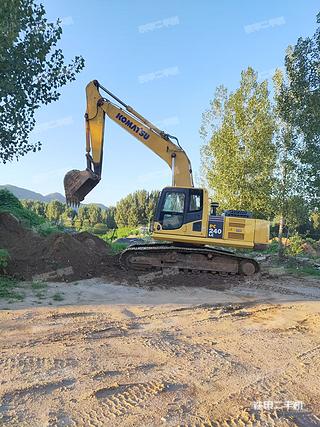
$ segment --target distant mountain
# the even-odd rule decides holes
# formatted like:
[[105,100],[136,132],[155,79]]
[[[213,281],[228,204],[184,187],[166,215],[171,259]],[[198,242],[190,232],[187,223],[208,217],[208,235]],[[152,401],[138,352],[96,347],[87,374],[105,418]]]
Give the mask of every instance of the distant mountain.
[[[66,200],[65,198],[61,193],[55,192],[57,193],[51,193],[45,196],[39,193],[30,190],[15,186],[11,185],[0,185],[0,189],[6,189],[16,196],[20,200],[31,200],[35,201],[48,202],[55,200],[65,204]],[[90,203],[97,206],[103,209],[108,209],[105,205],[97,203]]]

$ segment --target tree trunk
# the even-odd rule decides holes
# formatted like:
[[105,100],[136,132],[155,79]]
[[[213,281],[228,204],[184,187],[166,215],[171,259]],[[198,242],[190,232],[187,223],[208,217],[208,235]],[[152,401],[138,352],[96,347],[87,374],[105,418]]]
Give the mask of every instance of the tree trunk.
[[282,240],[283,236],[284,218],[282,213],[281,215],[279,224],[278,241],[278,255],[279,259],[282,259],[284,255],[284,247],[283,242]]

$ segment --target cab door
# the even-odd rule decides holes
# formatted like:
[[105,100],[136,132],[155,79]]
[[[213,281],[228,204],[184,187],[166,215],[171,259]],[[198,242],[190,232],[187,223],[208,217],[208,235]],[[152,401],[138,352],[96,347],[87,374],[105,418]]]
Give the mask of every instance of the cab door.
[[203,221],[202,223],[203,215],[203,189],[189,189],[188,191],[187,204],[185,214],[185,218],[184,222],[187,226],[186,229],[186,233],[193,236],[200,236],[202,233],[202,229]]
[[159,200],[155,217],[155,221],[161,225],[157,231],[166,231],[170,234],[170,230],[177,230],[186,235],[201,235],[202,229],[203,203],[203,189],[195,189],[174,187],[164,188],[161,194]]
[[186,194],[185,189],[176,188],[172,189],[166,189],[162,192],[159,205],[158,220],[161,225],[163,230],[176,230],[182,227],[184,223],[185,210],[186,202]]

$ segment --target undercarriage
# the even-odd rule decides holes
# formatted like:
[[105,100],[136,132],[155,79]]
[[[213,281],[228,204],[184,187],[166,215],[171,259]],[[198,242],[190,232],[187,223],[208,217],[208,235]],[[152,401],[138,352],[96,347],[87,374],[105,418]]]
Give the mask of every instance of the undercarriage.
[[209,247],[182,246],[175,244],[160,244],[136,245],[131,246],[122,252],[120,259],[120,263],[123,268],[149,271],[155,269],[160,269],[175,268],[182,271],[197,272],[207,272],[221,274],[240,275],[251,276],[257,274],[260,270],[259,264],[253,259],[236,255],[231,251]]

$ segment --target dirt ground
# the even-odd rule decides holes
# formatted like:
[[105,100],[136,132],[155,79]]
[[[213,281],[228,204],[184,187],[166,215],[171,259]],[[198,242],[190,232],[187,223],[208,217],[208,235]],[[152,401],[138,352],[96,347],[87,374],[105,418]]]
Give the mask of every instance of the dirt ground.
[[170,289],[171,276],[152,278],[146,275],[139,279],[137,287],[95,279],[69,283],[49,283],[38,290],[24,284],[25,299],[19,302],[1,302],[0,309],[1,344],[0,351],[0,425],[11,426],[255,426],[320,426],[320,281],[313,279],[298,279],[286,277],[236,281],[217,279],[208,288],[196,287],[202,280],[194,278],[194,286],[177,286]]

